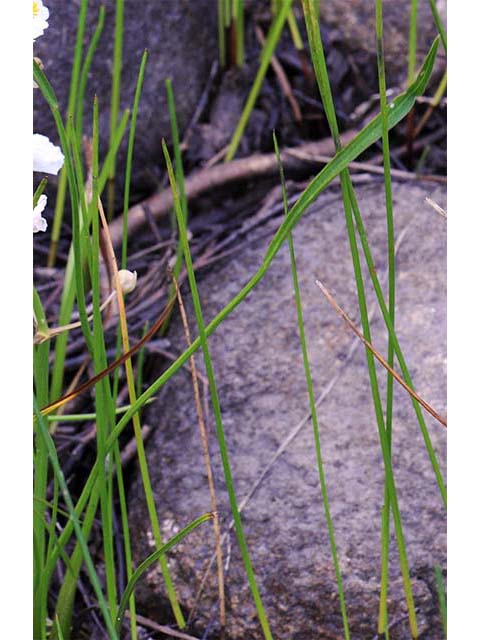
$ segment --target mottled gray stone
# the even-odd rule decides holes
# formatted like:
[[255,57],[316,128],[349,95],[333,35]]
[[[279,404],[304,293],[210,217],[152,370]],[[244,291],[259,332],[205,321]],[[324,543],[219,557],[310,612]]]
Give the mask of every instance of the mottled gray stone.
[[[333,187],[324,193],[296,227],[294,235],[314,388],[317,399],[338,378],[318,409],[322,450],[346,598],[353,638],[373,638],[376,632],[380,571],[380,514],[383,497],[383,466],[363,347],[352,348],[358,341],[328,304],[313,280],[320,278],[359,326],[354,280],[339,190]],[[282,443],[309,411],[300,348],[287,246],[283,247],[261,283],[209,339],[238,500],[246,495]],[[269,471],[243,512],[243,523],[259,585],[275,639],[342,638],[342,625],[318,478],[312,428],[308,420]],[[405,230],[397,257],[397,333],[418,391],[443,415],[446,410],[446,222],[423,201],[428,195],[444,207],[447,194],[441,186],[394,183],[393,188],[397,236]],[[445,568],[446,516],[409,397],[403,389],[395,385],[393,461],[422,639],[438,640],[441,634],[434,584],[434,565]],[[210,507],[190,377],[186,368],[170,382],[164,400],[146,412],[146,420],[157,428],[147,450],[158,509],[166,538]],[[210,320],[241,288],[260,264],[268,242],[260,241],[199,276],[199,285],[206,319]],[[225,547],[229,639],[262,638],[233,531]],[[206,524],[188,537],[168,558],[183,607],[190,611],[213,546],[213,529]],[[382,183],[358,187],[359,202],[380,276],[386,270],[386,229]],[[391,637],[400,640],[410,638],[395,544],[392,536],[390,605]],[[136,562],[152,551],[140,481],[136,481],[129,500]],[[139,609],[161,618],[167,612],[161,578],[155,566],[138,586]],[[214,569],[192,618],[198,632],[214,619],[211,636],[215,638],[218,620]],[[223,532],[231,519],[211,413],[210,438]],[[446,429],[426,415],[426,423],[441,465],[445,471]],[[387,334],[377,312],[372,321],[373,343],[385,355]],[[179,323],[172,328],[171,343],[181,352],[185,341]],[[385,398],[385,371],[379,371],[382,393]],[[369,287],[370,309],[376,307]]]
[[[141,2],[126,0],[124,11],[124,40],[121,97],[121,110],[132,107],[138,72],[144,49],[148,49],[149,53],[137,124],[133,184],[138,189],[152,190],[152,185],[159,174],[158,166],[162,163],[161,137],[170,138],[170,124],[166,99],[165,80],[171,78],[175,95],[177,117],[181,131],[186,127],[195,110],[213,62],[217,56],[217,35],[216,4],[210,0],[148,0]],[[66,2],[51,0],[46,3],[50,11],[49,28],[34,44],[34,54],[42,59],[47,76],[52,84],[59,100],[62,116],[66,115],[80,1]],[[85,131],[91,133],[91,116],[94,94],[99,98],[101,139],[104,151],[109,140],[111,81],[115,19],[115,2],[94,0],[89,3],[85,42],[85,53],[95,28],[100,5],[104,3],[106,10],[104,30],[90,71],[85,104]],[[40,92],[34,91],[34,130],[58,140],[52,116]],[[119,173],[123,176],[126,140],[119,157]]]
[[[376,55],[375,3],[368,0],[320,0],[321,24],[328,28],[329,40],[340,46],[344,55],[348,57],[347,65],[351,75],[353,62],[357,68],[355,84],[359,82],[378,91]],[[386,72],[389,86],[398,86],[405,82],[407,78],[410,13],[411,0],[383,0],[384,45]],[[417,25],[417,62],[421,61],[427,52],[437,32],[428,1],[418,2]],[[444,0],[436,4],[444,19]],[[440,46],[439,59],[444,57],[443,51]]]

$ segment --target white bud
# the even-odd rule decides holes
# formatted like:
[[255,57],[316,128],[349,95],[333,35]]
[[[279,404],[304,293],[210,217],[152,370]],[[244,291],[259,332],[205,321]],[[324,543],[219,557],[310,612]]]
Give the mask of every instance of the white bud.
[[132,272],[125,269],[121,269],[118,273],[119,282],[123,293],[127,294],[131,292],[135,289],[137,281],[137,271]]

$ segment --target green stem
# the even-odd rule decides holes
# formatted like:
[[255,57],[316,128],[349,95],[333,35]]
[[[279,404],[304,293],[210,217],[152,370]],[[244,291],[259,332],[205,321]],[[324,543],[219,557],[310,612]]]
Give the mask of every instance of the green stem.
[[438,11],[435,0],[429,0],[429,2],[432,13],[436,26],[441,38],[445,53],[447,53],[447,39],[446,32]]
[[202,310],[187,237],[187,230],[172,165],[166,145],[163,140],[163,151],[165,156],[173,197],[175,211],[178,227],[183,249],[199,333],[199,337],[205,364],[215,419],[217,435],[227,491],[234,521],[236,534],[250,587],[263,633],[266,640],[272,640],[272,636],[260,594],[257,585],[247,546],[237,502],[225,436],[223,426],[219,399],[215,376],[208,345]]
[[[188,222],[188,216],[187,201],[185,189],[183,165],[181,156],[180,141],[177,122],[175,104],[172,84],[170,79],[166,79],[165,83],[167,95],[167,99],[171,128],[172,140],[174,151],[176,181],[179,189],[181,206],[186,225]],[[173,272],[173,276],[174,280],[178,280],[183,263],[183,245],[179,237],[177,245],[176,256]],[[173,306],[168,315],[162,328],[162,335],[165,334],[168,328],[171,315],[173,311]],[[175,297],[176,291],[174,281],[169,288],[169,302]],[[173,218],[173,226],[175,222]]]
[[[389,287],[388,291],[389,313],[392,329],[395,327],[395,243],[390,156],[388,126],[388,107],[386,91],[384,45],[383,36],[382,0],[376,0],[376,29],[377,59],[379,86],[382,121],[382,143],[384,167],[384,176],[387,222],[388,250],[388,277]],[[378,628],[379,634],[388,633],[387,601],[388,591],[388,570],[390,527],[390,502],[387,484],[385,481],[384,496],[384,502],[382,513],[381,574],[381,586]],[[392,444],[393,398],[393,377],[389,372],[387,376],[386,421],[386,434],[389,450],[391,456]],[[389,333],[387,362],[392,369],[394,365],[394,346]]]
[[[304,369],[311,413],[318,472],[332,556],[335,571],[344,631],[344,640],[349,640],[350,636],[344,592],[334,533],[333,522],[331,516],[325,474],[322,460],[318,420],[307,346],[298,278],[292,233],[289,233],[288,240],[292,275],[297,313],[297,317]],[[275,151],[280,173],[285,216],[288,215],[288,204],[285,180],[280,154],[276,137],[273,133]]]
[[97,25],[89,46],[81,71],[78,90],[77,103],[75,111],[75,126],[78,138],[78,144],[81,145],[83,130],[84,97],[89,73],[95,52],[97,48],[101,34],[103,30],[105,15],[105,8],[102,4],[99,9]]
[[130,194],[131,176],[133,160],[133,154],[135,137],[140,98],[144,79],[146,65],[148,58],[148,53],[146,49],[143,54],[137,79],[129,134],[127,153],[125,177],[124,190],[123,217],[122,249],[121,268],[126,270],[127,264],[128,232],[128,215]]
[[219,52],[219,58],[221,67],[226,67],[226,48],[225,25],[225,11],[224,0],[217,0],[217,18],[218,30]]
[[417,27],[418,5],[418,0],[411,0],[410,11],[409,41],[408,44],[408,68],[407,81],[409,85],[412,82],[415,74],[417,40]]
[[207,513],[194,520],[173,537],[159,549],[158,549],[145,559],[137,568],[130,578],[126,588],[122,595],[116,617],[116,623],[118,634],[120,632],[127,604],[133,594],[134,589],[137,583],[147,570],[192,531],[200,525],[213,517],[213,514]]
[[[400,563],[412,637],[417,639],[418,631],[406,549],[396,491],[388,441],[383,414],[374,359],[370,351],[366,348],[366,356],[373,402],[375,411],[385,473],[385,479],[392,508]],[[309,42],[317,81],[332,135],[338,153],[341,147],[339,132],[326,64],[318,21],[317,11],[314,0],[302,0]],[[354,271],[363,332],[366,339],[371,342],[370,326],[362,273],[352,214],[352,199],[353,189],[348,171],[344,168],[340,175],[342,197]],[[382,134],[385,129],[385,121],[380,113]]]
[[58,481],[61,491],[69,512],[70,516],[85,563],[90,580],[96,596],[98,604],[103,615],[111,640],[118,640],[118,635],[113,625],[110,613],[102,591],[98,577],[95,571],[94,565],[86,543],[78,517],[76,512],[62,471],[59,463],[54,443],[48,431],[44,418],[40,412],[36,399],[34,397],[34,410],[37,420],[37,428],[47,450],[53,470]]
[[261,55],[259,68],[245,105],[229,146],[225,159],[226,162],[232,160],[235,155],[257,98],[272,56],[274,52],[279,39],[293,0],[284,0],[282,7],[276,16],[267,36]]
[[[75,106],[76,104],[82,56],[84,35],[85,30],[88,5],[88,0],[81,0],[78,21],[70,88],[67,112],[67,122],[69,116],[74,116]],[[55,264],[57,248],[59,239],[64,210],[67,184],[67,172],[66,167],[63,167],[60,173],[57,191],[57,197],[54,214],[54,219],[52,229],[51,242],[47,264],[51,267]]]
[[[111,147],[117,126],[118,120],[120,100],[122,62],[123,37],[124,15],[124,0],[116,0],[115,22],[114,45],[112,79],[111,101],[110,124],[110,147]],[[115,198],[115,173],[116,157],[114,154],[110,167],[110,171],[107,190],[107,199],[108,203],[107,210],[107,217],[109,221],[113,218]]]

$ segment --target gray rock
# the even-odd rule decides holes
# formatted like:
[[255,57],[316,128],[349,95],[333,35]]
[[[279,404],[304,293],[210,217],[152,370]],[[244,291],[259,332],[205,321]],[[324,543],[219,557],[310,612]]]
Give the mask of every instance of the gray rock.
[[[138,190],[151,190],[159,174],[158,166],[163,163],[161,137],[170,138],[170,126],[164,80],[171,77],[175,96],[177,117],[181,131],[185,128],[193,114],[212,65],[217,56],[217,28],[216,9],[212,0],[196,0],[192,2],[173,0],[149,0],[139,3],[132,0],[126,0],[124,11],[124,41],[121,98],[121,110],[132,107],[138,72],[144,49],[148,49],[149,54],[137,123],[133,183]],[[50,11],[49,28],[34,44],[34,54],[42,59],[47,76],[52,84],[59,100],[62,116],[66,115],[79,8],[79,2],[63,2],[59,0],[51,0],[46,3]],[[104,29],[90,72],[85,104],[85,132],[91,132],[91,116],[94,94],[99,98],[101,139],[104,152],[109,139],[111,82],[115,18],[115,1],[95,1],[89,3],[85,40],[85,53],[96,26],[100,4],[105,4],[106,12]],[[34,91],[34,130],[59,141],[50,111],[39,91]],[[126,139],[119,156],[119,174],[123,176]]]
[[[299,341],[287,246],[283,247],[260,284],[209,339],[238,500],[246,496],[280,447],[297,428],[297,434],[270,468],[241,515],[256,575],[275,639],[342,638],[342,623],[320,491],[311,422],[305,419],[309,412]],[[319,277],[350,316],[360,325],[351,262],[339,189],[333,187],[319,198],[295,229],[295,243],[315,397],[325,396],[318,409],[322,450],[352,637],[370,639],[376,634],[380,572],[380,514],[383,498],[383,467],[363,348],[323,297],[313,280]],[[446,277],[446,222],[423,201],[427,194],[444,207],[446,198],[444,187],[396,183],[393,187],[397,235],[404,234],[397,256],[397,333],[418,392],[443,415],[446,409]],[[394,411],[393,464],[422,639],[437,640],[442,637],[435,592],[434,565],[445,568],[446,516],[408,394],[396,384]],[[170,381],[164,401],[146,411],[146,420],[157,428],[148,447],[149,464],[165,539],[210,507],[189,371],[185,369]],[[212,319],[258,268],[268,243],[263,239],[201,275],[199,285],[206,320]],[[228,612],[228,638],[262,638],[233,530],[224,547]],[[205,570],[214,548],[213,529],[208,524],[192,533],[168,558],[182,606],[190,612]],[[358,196],[379,275],[386,271],[386,228],[382,182],[358,188]],[[392,534],[389,612],[393,639],[410,639],[395,542]],[[129,500],[136,563],[153,551],[140,481],[135,481]],[[161,576],[155,566],[138,585],[139,609],[153,616],[169,616]],[[214,568],[192,615],[192,626],[200,633],[212,622],[210,637],[218,637],[218,604]],[[210,439],[223,532],[231,519],[216,441],[213,418],[210,412]],[[443,471],[445,467],[446,429],[426,415],[427,425]],[[372,322],[373,343],[385,355],[387,334],[377,310]],[[185,345],[179,323],[172,328],[170,339],[180,352]],[[385,399],[385,371],[379,371],[382,395]],[[370,310],[376,308],[369,286]],[[195,319],[188,301],[192,328]]]
[[[354,73],[356,78],[355,84],[360,82],[378,92],[378,86],[376,56],[375,3],[368,0],[333,0],[321,2],[321,24],[328,29],[330,42],[336,52],[339,46],[346,59],[349,74]],[[384,41],[385,61],[388,86],[399,86],[406,81],[407,77],[410,10],[411,0],[383,0]],[[428,2],[418,2],[417,58],[418,64],[423,59],[437,33]],[[442,0],[436,4],[443,16],[445,2]],[[444,57],[443,51],[440,47],[439,60]]]

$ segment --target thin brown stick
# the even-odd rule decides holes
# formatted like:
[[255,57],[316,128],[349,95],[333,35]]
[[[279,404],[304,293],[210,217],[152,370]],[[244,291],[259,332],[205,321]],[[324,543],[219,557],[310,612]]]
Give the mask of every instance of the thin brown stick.
[[[67,394],[71,393],[75,388],[78,384],[89,363],[91,358],[89,354],[87,354],[72,379],[67,389]],[[51,434],[53,435],[57,428],[57,425],[53,425],[50,430]],[[64,414],[66,407],[64,406],[59,409],[58,414]]]
[[[167,626],[158,624],[157,622],[139,614],[135,614],[136,621],[143,626],[159,632],[171,637],[178,638],[181,640],[200,640],[195,637],[176,630]],[[127,618],[131,618],[130,613],[128,610],[124,613]]]
[[342,318],[363,343],[372,353],[377,360],[381,363],[402,387],[433,417],[445,427],[447,427],[447,420],[437,412],[424,400],[394,371],[383,357],[363,335],[346,313],[340,307],[336,301],[325,286],[317,279],[315,282],[334,309]]
[[165,307],[160,316],[150,329],[129,351],[125,353],[100,372],[78,387],[63,396],[59,399],[47,405],[40,410],[43,415],[51,413],[56,409],[68,402],[94,385],[105,376],[112,372],[116,367],[120,366],[129,358],[133,355],[153,336],[157,333],[164,323],[169,314],[170,310],[176,299],[172,299]]
[[[221,630],[221,637],[223,637],[226,624],[225,599],[223,564],[223,559],[221,545],[221,536],[216,495],[211,460],[208,444],[208,440],[198,382],[196,364],[194,355],[191,355],[190,362],[195,404],[199,427],[210,496],[212,511],[215,515],[213,522],[215,540],[217,564],[218,585],[219,597],[219,614]],[[172,279],[175,287],[181,318],[188,347],[191,347],[191,337],[189,325],[177,279],[172,275]]]
[[438,214],[445,218],[447,218],[447,212],[434,201],[430,198],[426,196],[425,200]]
[[[277,57],[273,54],[271,58],[270,63],[276,75],[281,88],[285,96],[290,104],[295,121],[299,124],[302,120],[302,114],[298,103],[293,93],[291,85]],[[263,48],[265,42],[265,37],[263,31],[257,23],[254,28],[257,39]]]

